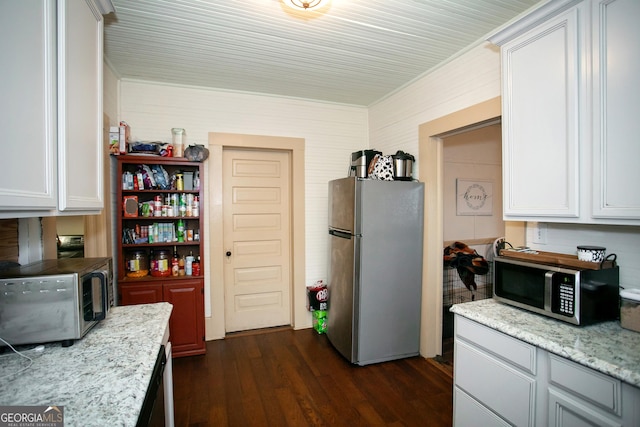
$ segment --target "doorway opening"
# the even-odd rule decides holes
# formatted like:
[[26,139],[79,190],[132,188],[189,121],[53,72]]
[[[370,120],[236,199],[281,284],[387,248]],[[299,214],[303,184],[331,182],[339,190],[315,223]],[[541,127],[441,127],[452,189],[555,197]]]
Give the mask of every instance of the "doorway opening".
[[[497,97],[420,125],[419,130],[419,166],[421,179],[426,183],[425,202],[425,237],[423,281],[421,344],[421,356],[431,358],[442,355],[443,299],[443,255],[444,229],[444,138],[460,133],[484,127],[499,120],[501,116],[501,98]],[[507,240],[516,244],[524,240],[524,223],[504,222],[504,235]]]
[[[502,152],[501,124],[499,119],[462,131],[455,131],[451,134],[442,135],[443,145],[443,251],[446,255],[443,270],[442,362],[453,367],[453,315],[449,310],[453,304],[475,301],[492,297],[493,242],[498,238],[504,236],[504,222],[502,218]],[[464,259],[473,259],[478,268],[455,268],[459,265],[465,265]]]

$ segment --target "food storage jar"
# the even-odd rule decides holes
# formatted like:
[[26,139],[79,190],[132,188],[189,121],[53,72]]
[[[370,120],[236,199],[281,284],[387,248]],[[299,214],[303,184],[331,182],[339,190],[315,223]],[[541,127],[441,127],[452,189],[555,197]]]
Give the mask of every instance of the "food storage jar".
[[622,327],[628,329],[638,332],[640,332],[640,289],[620,289],[620,298],[621,302],[620,311],[620,319]]
[[171,258],[168,250],[158,250],[155,255],[154,269],[151,270],[151,275],[155,277],[162,277],[171,275]]
[[172,134],[173,156],[176,157],[183,157],[184,153],[184,143],[183,139],[184,133],[184,129],[180,128],[171,128]]
[[149,263],[147,255],[145,251],[138,250],[128,253],[126,260],[127,277],[143,277],[149,275]]

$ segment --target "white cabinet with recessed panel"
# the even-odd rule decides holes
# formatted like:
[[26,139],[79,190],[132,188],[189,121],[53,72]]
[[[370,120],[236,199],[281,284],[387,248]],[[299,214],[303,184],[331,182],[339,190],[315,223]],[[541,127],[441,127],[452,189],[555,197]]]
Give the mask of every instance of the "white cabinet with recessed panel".
[[539,389],[537,377],[538,365],[537,349],[533,346],[491,329],[463,317],[455,315],[454,368],[454,425],[459,426],[500,425],[535,426],[536,420],[537,396]]
[[640,74],[640,29],[638,22],[640,15],[640,2],[636,0],[600,0],[591,2],[591,12],[592,92],[591,133],[593,156],[593,196],[592,215],[598,222],[612,219],[633,220],[635,224],[640,224],[640,190],[636,187],[640,180],[640,170],[637,166],[637,161],[640,157],[640,86],[638,82]]
[[640,3],[634,0],[553,0],[541,6],[528,15],[493,35],[489,40],[501,47],[503,120],[503,194],[504,216],[505,220],[638,225],[640,221],[640,192],[631,190],[631,183],[640,182],[640,169],[635,166],[636,159],[640,157],[640,145],[636,140],[640,130],[640,88],[637,84],[637,77],[640,73],[640,29],[634,18],[640,15]]
[[0,186],[0,217],[16,217],[98,213],[103,207],[103,166],[105,154],[102,129],[103,13],[109,13],[103,6],[111,3],[107,1],[79,0],[33,1],[3,2],[0,11],[0,46],[3,52],[3,78],[0,84],[4,105],[0,120],[5,149],[0,159],[0,166],[6,178]]
[[640,426],[640,388],[530,344],[475,321],[455,314],[454,373],[454,425],[458,427],[486,425],[497,426],[629,426]]

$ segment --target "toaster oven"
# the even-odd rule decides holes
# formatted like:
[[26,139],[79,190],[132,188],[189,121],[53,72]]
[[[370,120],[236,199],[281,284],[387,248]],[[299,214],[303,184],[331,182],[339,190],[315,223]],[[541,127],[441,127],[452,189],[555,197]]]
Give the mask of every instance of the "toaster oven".
[[108,258],[66,258],[40,261],[6,270],[0,273],[0,338],[12,345],[61,342],[63,346],[69,346],[82,337],[101,320],[105,319],[109,310],[114,304],[112,260]]

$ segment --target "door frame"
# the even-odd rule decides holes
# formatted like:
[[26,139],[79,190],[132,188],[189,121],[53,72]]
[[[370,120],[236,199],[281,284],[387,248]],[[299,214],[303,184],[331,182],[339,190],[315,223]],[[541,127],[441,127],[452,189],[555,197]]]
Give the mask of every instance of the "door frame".
[[308,314],[306,307],[305,268],[305,183],[304,156],[305,140],[301,138],[210,132],[208,139],[209,156],[207,174],[204,181],[208,192],[207,203],[208,214],[205,220],[205,227],[207,231],[205,243],[205,253],[209,254],[206,272],[210,284],[208,296],[205,285],[205,330],[206,340],[225,338],[224,285],[224,249],[222,240],[214,236],[223,236],[223,173],[222,155],[224,149],[236,148],[289,151],[291,158],[291,290],[291,316],[293,329],[300,329],[308,327]]
[[419,125],[419,164],[420,178],[425,184],[423,271],[420,353],[423,357],[430,358],[442,354],[443,294],[443,264],[442,260],[443,248],[443,192],[444,180],[443,137],[452,132],[484,122],[501,116],[501,98],[497,97],[489,100],[425,123]]
[[[419,125],[419,162],[420,178],[425,184],[425,201],[424,250],[420,352],[423,357],[431,358],[442,354],[443,294],[443,212],[444,164],[443,151],[444,137],[463,131],[481,127],[491,121],[502,117],[501,97],[496,97]],[[525,244],[525,222],[505,221],[505,238],[515,246]]]

